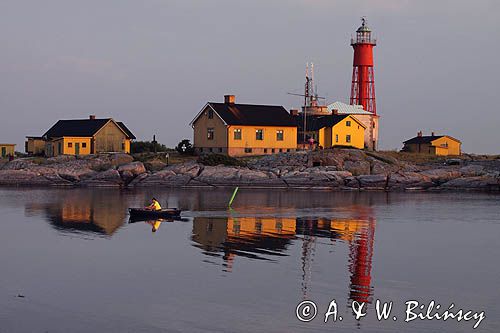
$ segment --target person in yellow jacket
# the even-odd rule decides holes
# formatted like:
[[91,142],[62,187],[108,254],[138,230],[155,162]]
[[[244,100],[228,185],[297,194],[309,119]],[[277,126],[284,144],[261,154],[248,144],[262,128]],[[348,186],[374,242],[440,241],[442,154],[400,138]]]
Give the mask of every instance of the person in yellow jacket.
[[156,198],[153,198],[152,201],[152,203],[148,206],[145,208],[147,209],[155,211],[158,211],[162,209],[160,204],[159,203]]

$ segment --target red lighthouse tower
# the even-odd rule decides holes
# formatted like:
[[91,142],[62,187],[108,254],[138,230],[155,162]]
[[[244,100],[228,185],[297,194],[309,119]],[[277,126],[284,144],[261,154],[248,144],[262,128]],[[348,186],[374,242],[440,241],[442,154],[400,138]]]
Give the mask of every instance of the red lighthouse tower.
[[356,38],[351,38],[351,45],[354,50],[353,70],[350,103],[352,105],[362,105],[363,109],[376,115],[375,87],[374,80],[374,75],[373,48],[376,44],[376,40],[371,35],[371,31],[366,24],[365,18],[362,18],[362,25],[356,30]]

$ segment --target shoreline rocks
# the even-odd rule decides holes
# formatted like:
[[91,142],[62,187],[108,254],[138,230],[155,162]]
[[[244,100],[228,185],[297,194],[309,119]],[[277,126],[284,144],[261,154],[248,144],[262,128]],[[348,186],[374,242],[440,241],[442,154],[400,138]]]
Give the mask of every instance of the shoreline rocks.
[[466,161],[461,165],[416,165],[377,153],[350,149],[335,149],[315,152],[282,153],[251,160],[246,167],[234,166],[206,166],[194,161],[164,167],[158,171],[148,171],[144,164],[125,154],[107,154],[77,158],[73,156],[62,156],[46,160],[20,159],[7,163],[0,168],[0,186],[50,186],[134,188],[139,187],[229,187],[315,189],[371,191],[481,191],[500,192],[500,161]]

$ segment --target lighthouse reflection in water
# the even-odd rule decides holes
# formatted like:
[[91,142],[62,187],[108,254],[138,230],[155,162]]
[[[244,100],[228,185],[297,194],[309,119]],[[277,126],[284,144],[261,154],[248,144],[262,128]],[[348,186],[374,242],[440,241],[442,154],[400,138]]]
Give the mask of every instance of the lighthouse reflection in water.
[[288,248],[295,242],[300,242],[301,250],[300,261],[296,264],[301,266],[302,276],[301,288],[304,300],[308,297],[309,284],[312,278],[312,266],[314,262],[316,243],[327,241],[334,245],[346,244],[349,248],[348,255],[348,267],[350,276],[349,295],[350,300],[360,302],[371,302],[373,293],[371,277],[371,271],[376,221],[368,209],[363,206],[352,218],[332,219],[328,218],[258,217],[230,217],[226,218],[208,217],[195,217],[193,221],[193,232],[192,239],[195,245],[204,251],[209,256],[221,256],[221,263],[225,271],[231,271],[235,261],[248,259],[267,260],[274,260],[281,256],[286,256]]

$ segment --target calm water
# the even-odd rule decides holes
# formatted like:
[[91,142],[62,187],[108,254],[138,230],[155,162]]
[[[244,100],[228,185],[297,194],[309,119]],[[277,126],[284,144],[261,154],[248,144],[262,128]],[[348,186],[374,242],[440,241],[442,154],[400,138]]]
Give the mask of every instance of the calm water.
[[[445,309],[453,302],[456,309],[485,311],[485,317],[476,332],[500,332],[500,326],[500,204],[500,196],[477,194],[412,194],[301,192],[241,190],[230,212],[225,207],[231,193],[225,190],[147,190],[143,191],[4,189],[0,191],[0,332],[307,332],[311,331],[416,332],[470,332],[475,322],[415,320],[405,324],[405,302],[412,299],[428,304],[433,299]],[[182,220],[158,222],[152,221],[128,223],[127,207],[142,206],[154,195],[163,204],[183,208]],[[295,315],[296,305],[304,300],[312,300],[317,304],[318,316],[310,322],[300,322]],[[391,319],[378,322],[374,304],[377,299],[394,302]],[[323,323],[324,315],[331,300],[335,299],[342,321]],[[367,302],[367,316],[355,321],[350,306],[355,302]]]

